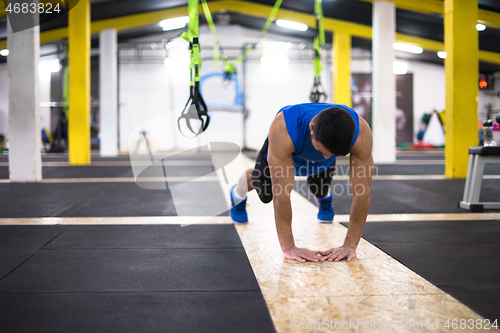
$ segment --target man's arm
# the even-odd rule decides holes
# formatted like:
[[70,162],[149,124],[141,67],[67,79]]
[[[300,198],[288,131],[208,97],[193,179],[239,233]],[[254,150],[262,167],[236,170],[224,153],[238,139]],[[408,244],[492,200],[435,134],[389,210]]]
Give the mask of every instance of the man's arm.
[[285,257],[289,259],[293,259],[301,262],[312,261],[324,261],[324,257],[318,256],[319,251],[314,251],[304,248],[297,248],[295,245],[291,226],[292,216],[292,210],[290,198],[290,194],[293,189],[294,181],[294,172],[292,154],[294,150],[293,144],[288,134],[282,112],[275,119],[271,125],[269,133],[269,147],[267,160],[269,164],[272,183],[273,198],[273,202],[275,214],[275,221],[280,245]]
[[356,256],[356,250],[363,232],[371,202],[371,187],[373,168],[373,160],[371,152],[372,148],[372,138],[371,131],[367,123],[360,116],[360,136],[353,148],[350,155],[350,163],[349,178],[353,194],[348,231],[344,243],[341,247],[328,250],[320,253],[330,261],[338,261],[345,258],[349,261]]

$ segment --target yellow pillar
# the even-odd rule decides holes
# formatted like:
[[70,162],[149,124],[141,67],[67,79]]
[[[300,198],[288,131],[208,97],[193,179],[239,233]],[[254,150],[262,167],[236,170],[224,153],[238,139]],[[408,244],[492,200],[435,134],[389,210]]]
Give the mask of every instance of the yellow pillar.
[[463,0],[445,0],[445,15],[444,19],[445,41],[445,49],[447,56],[445,63],[446,87],[446,117],[445,176],[455,178],[466,178],[468,163],[468,147],[478,145],[477,125],[478,121],[478,107],[477,103],[478,91],[478,33],[476,29],[478,14],[478,6],[477,1]]
[[70,165],[87,165],[91,163],[90,144],[90,4],[89,0],[79,0],[77,4],[69,11],[69,23],[68,23],[69,35],[69,122],[68,126],[69,160]]
[[351,35],[344,32],[334,32],[333,52],[334,70],[333,77],[333,95],[335,104],[344,104],[348,106],[352,106],[351,91],[351,72],[350,68],[351,56]]

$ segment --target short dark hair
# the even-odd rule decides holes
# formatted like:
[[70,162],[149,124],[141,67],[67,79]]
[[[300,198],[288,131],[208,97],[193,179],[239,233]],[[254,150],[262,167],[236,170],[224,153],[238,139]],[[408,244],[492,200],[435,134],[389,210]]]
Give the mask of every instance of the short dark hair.
[[349,154],[354,137],[355,131],[355,123],[350,113],[342,108],[336,107],[331,107],[320,112],[315,118],[313,124],[313,138],[322,144],[332,154],[336,156],[343,156]]

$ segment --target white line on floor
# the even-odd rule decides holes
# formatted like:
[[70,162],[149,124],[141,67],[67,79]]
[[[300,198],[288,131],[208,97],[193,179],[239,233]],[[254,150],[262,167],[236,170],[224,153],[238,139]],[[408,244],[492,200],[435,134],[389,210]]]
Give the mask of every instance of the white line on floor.
[[[129,183],[136,182],[135,177],[103,177],[101,178],[47,178],[42,180],[41,183]],[[203,176],[205,177],[192,178],[194,177],[141,177],[137,179],[137,182],[179,182],[196,181],[203,182],[218,181],[218,177]],[[11,183],[9,179],[0,179],[0,183]]]
[[31,218],[6,218],[0,219],[0,225],[141,225],[162,224],[179,225],[202,224],[231,224],[233,223],[229,216],[218,216],[214,217],[200,216],[154,216],[150,217],[69,217],[71,218],[59,217]]

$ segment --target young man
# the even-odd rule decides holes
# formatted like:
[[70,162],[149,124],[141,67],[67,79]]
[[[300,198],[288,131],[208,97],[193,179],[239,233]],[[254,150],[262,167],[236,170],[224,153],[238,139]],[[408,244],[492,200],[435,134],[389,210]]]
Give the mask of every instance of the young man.
[[[255,168],[247,170],[238,183],[232,187],[230,195],[233,206],[231,210],[231,218],[238,223],[248,222],[246,210],[246,192],[255,188],[262,202],[267,203],[273,200],[275,213],[275,219],[279,241],[285,257],[302,262],[309,261],[338,261],[345,258],[349,261],[356,256],[356,249],[360,240],[371,202],[371,179],[373,167],[372,148],[372,136],[370,126],[350,108],[344,105],[320,103],[310,103],[289,106],[282,108],[271,124],[269,135],[257,157]],[[291,228],[292,214],[290,196],[294,182],[294,175],[307,176],[307,181],[310,191],[315,195],[319,208],[318,219],[322,222],[332,222],[334,215],[330,185],[334,171],[336,156],[344,156],[350,153],[350,167],[349,178],[353,193],[348,232],[342,246],[324,251],[315,251],[305,248],[296,248]]]

